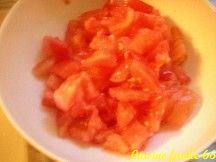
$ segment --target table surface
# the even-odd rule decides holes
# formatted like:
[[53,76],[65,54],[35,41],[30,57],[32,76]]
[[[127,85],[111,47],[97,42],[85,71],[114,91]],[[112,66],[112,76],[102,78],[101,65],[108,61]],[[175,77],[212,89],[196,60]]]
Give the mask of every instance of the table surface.
[[[4,114],[1,108],[0,109],[0,158],[0,162],[53,162],[53,161],[46,157],[46,156],[39,152],[31,146],[27,144],[27,143],[17,132],[11,125],[10,123]],[[8,12],[13,5],[17,0],[0,0],[0,25]],[[210,149],[216,148],[213,144]],[[202,162],[202,160],[199,160],[195,162]]]

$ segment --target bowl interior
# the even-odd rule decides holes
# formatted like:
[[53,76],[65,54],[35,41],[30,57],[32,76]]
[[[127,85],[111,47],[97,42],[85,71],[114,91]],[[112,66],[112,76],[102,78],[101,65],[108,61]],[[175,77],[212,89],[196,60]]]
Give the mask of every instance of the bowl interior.
[[[1,29],[0,36],[0,100],[9,118],[21,133],[32,143],[37,147],[49,155],[59,160],[82,162],[87,162],[99,161],[108,162],[112,161],[119,162],[125,162],[130,159],[114,156],[95,147],[81,147],[68,140],[62,139],[57,136],[54,117],[41,108],[40,102],[43,89],[43,83],[35,78],[31,72],[32,68],[36,64],[40,50],[42,38],[46,35],[58,36],[62,39],[69,20],[75,18],[84,11],[101,7],[106,2],[103,0],[95,0],[93,4],[91,0],[86,0],[72,1],[71,5],[66,5],[60,0],[52,1],[54,0],[20,0],[8,16]],[[216,111],[215,106],[216,87],[214,83],[216,82],[216,74],[215,63],[216,57],[215,53],[216,49],[216,15],[209,7],[205,0],[195,1],[184,0],[180,1],[165,0],[161,1],[153,0],[146,0],[160,10],[162,14],[179,26],[184,32],[189,52],[188,62],[185,66],[193,81],[190,86],[202,95],[202,104],[197,110],[185,126],[181,130],[177,131],[161,132],[154,136],[148,143],[146,150],[149,152],[170,153],[173,149],[177,152],[187,152],[191,150],[200,151],[216,138],[216,129],[215,125],[216,121],[215,115]]]

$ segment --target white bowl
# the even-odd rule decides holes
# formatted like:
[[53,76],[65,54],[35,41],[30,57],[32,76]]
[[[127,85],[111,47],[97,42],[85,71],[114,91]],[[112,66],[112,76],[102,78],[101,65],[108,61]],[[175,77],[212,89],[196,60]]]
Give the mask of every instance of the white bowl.
[[[117,162],[124,162],[129,161],[129,159],[110,154],[98,148],[92,147],[82,148],[68,140],[62,139],[57,136],[54,117],[43,110],[40,105],[41,95],[43,88],[43,83],[36,79],[31,73],[32,67],[36,64],[43,36],[48,35],[63,37],[67,22],[71,19],[76,17],[84,11],[96,8],[101,7],[105,0],[72,0],[71,5],[64,5],[61,0],[20,0],[11,11],[1,27],[0,36],[0,98],[3,109],[13,124],[17,129],[29,142],[52,158],[61,161],[86,162],[93,162],[97,161],[106,162],[114,161]],[[146,150],[149,152],[166,153],[170,154],[171,150],[181,153],[185,153],[194,150],[197,152],[201,151],[216,139],[216,129],[215,125],[216,121],[216,103],[216,62],[216,15],[205,0],[193,1],[183,0],[179,1],[167,0],[160,1],[156,0],[147,0],[161,11],[163,15],[167,16],[175,22],[185,33],[187,40],[189,52],[189,56],[186,68],[193,80],[191,86],[202,95],[202,105],[194,114],[190,120],[181,130],[172,132],[161,132],[154,136],[148,143]]]

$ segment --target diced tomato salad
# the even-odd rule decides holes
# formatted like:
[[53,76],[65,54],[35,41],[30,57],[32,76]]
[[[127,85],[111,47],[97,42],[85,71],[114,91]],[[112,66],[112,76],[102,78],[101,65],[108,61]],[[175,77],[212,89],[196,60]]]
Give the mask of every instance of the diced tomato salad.
[[182,65],[185,61],[187,56],[187,52],[183,37],[180,31],[177,27],[170,24],[160,14],[156,9],[140,0],[109,0],[103,8],[86,12],[79,16],[77,20],[71,20],[68,25],[65,35],[65,39],[61,40],[56,37],[48,36],[44,37],[42,51],[45,58],[37,64],[33,70],[36,76],[43,77],[46,81],[46,88],[42,100],[42,104],[56,111],[57,124],[60,136],[75,139],[80,141],[99,145],[106,149],[123,154],[128,153],[134,149],[142,150],[147,140],[160,130],[162,127],[175,128],[180,128],[187,120],[190,116],[198,102],[198,96],[192,91],[187,88],[190,78],[183,69]]

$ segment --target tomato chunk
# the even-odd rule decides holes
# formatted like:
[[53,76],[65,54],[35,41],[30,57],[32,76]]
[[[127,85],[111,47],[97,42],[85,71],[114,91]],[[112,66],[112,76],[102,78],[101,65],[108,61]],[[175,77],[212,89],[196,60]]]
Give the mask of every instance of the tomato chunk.
[[64,82],[62,84],[54,93],[54,98],[57,105],[60,109],[64,111],[68,111],[73,105],[75,103],[76,95],[78,91],[81,86],[82,80],[80,76],[78,75],[72,75]]
[[191,91],[186,88],[180,88],[172,94],[170,99],[169,104],[165,113],[163,121],[163,125],[167,127],[177,128],[180,127],[186,122],[194,108],[196,107],[199,102],[197,94]]
[[111,150],[115,152],[118,152],[124,154],[129,152],[129,150],[130,150],[128,145],[120,135],[116,134],[112,134],[108,136],[104,144],[103,145],[105,149]]
[[57,38],[55,38],[47,36],[48,37],[44,37],[43,44],[43,52],[48,55],[52,56],[57,60],[61,60],[66,59],[70,56],[72,51],[71,50],[68,45],[64,42]]
[[119,103],[117,109],[116,116],[117,120],[117,124],[119,128],[119,129],[123,129],[124,128],[134,119],[136,112],[136,111],[131,104],[125,103]]
[[143,12],[146,13],[152,13],[154,9],[152,6],[140,0],[128,0],[128,5],[137,11]]

